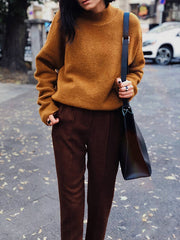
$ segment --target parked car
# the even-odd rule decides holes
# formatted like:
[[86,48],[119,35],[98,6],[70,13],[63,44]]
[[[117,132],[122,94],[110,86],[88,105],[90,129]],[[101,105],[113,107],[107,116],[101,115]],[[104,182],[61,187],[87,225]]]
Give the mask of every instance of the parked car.
[[166,22],[154,28],[148,32],[143,35],[143,51],[145,59],[150,59],[155,60],[156,64],[166,65],[170,63],[173,57],[174,58],[180,58],[180,22]]

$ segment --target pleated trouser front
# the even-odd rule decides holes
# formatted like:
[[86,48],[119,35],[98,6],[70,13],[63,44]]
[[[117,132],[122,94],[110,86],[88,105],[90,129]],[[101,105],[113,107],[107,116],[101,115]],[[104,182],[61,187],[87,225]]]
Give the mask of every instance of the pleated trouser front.
[[120,110],[108,111],[93,111],[60,104],[57,115],[60,119],[59,123],[53,126],[52,135],[55,157],[56,167],[58,182],[60,202],[61,228],[61,240],[82,240],[83,236],[83,227],[84,211],[85,197],[84,176],[86,168],[86,163],[85,158],[86,152],[88,158],[87,162],[88,176],[88,191],[87,195],[88,209],[88,217],[86,235],[86,240],[103,240],[105,236],[106,228],[114,194],[114,188],[119,161],[119,146],[121,139],[121,126],[122,122]]

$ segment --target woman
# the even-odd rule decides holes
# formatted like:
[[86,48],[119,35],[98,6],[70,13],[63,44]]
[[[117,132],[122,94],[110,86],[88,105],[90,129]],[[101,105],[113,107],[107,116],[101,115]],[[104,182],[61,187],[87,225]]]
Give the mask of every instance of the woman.
[[122,43],[123,21],[123,11],[115,8],[108,3],[113,0],[60,0],[60,11],[55,15],[46,43],[37,56],[35,77],[38,81],[37,88],[39,92],[38,104],[40,105],[40,115],[44,123],[53,127],[52,132],[60,199],[61,221],[61,240],[82,240],[83,232],[84,203],[85,195],[84,186],[85,156],[87,152],[88,182],[88,217],[86,235],[86,240],[104,240],[106,228],[112,202],[119,159],[119,145],[121,141],[121,120],[120,108],[122,104],[122,98],[132,98],[137,92],[137,86],[143,75],[144,60],[142,51],[141,30],[138,19],[130,13],[130,20],[129,67],[129,73],[125,82],[120,81]]

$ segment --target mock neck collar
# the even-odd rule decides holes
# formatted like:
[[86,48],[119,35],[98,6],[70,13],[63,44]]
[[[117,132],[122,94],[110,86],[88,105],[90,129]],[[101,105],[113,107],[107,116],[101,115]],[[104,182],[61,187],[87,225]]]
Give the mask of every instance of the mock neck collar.
[[82,18],[93,23],[99,24],[109,22],[113,16],[113,13],[112,6],[109,4],[107,8],[106,8],[102,11],[98,13],[95,13],[91,11],[83,11],[82,16],[81,14],[81,18]]

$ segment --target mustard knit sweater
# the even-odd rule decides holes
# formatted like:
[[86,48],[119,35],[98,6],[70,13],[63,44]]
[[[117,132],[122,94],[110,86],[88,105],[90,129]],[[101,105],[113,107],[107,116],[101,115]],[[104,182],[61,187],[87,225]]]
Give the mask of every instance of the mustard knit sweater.
[[[121,61],[123,25],[123,11],[109,5],[103,12],[95,14],[91,12],[87,12],[77,19],[76,33],[74,41],[66,44],[60,31],[60,11],[56,14],[53,21],[45,44],[36,57],[36,68],[35,77],[38,81],[37,88],[39,92],[38,104],[40,105],[40,117],[45,124],[48,116],[58,110],[56,102],[59,102],[68,105],[93,110],[113,110],[118,108],[122,105],[122,101],[118,97],[114,87],[114,80],[121,75]],[[131,81],[137,94],[137,85],[140,81],[143,75],[144,59],[142,49],[142,36],[139,21],[135,15],[130,14],[130,27],[129,31],[130,37],[128,65],[129,63],[129,73],[126,79]]]

